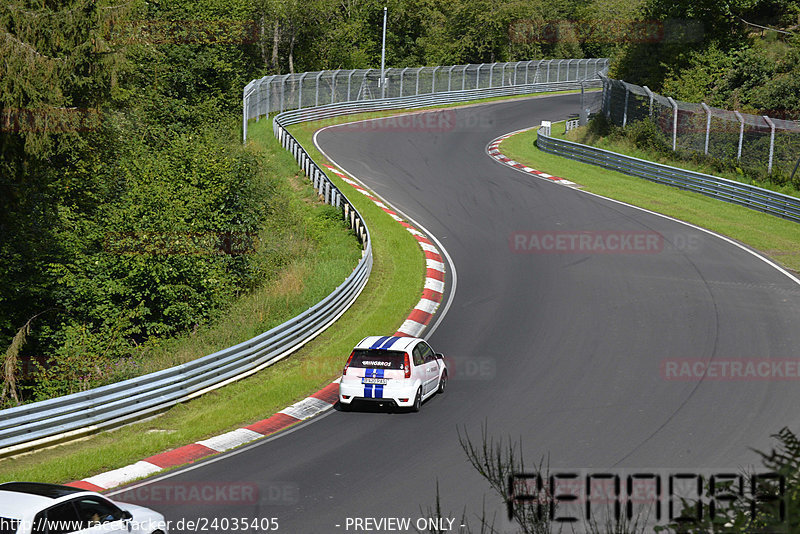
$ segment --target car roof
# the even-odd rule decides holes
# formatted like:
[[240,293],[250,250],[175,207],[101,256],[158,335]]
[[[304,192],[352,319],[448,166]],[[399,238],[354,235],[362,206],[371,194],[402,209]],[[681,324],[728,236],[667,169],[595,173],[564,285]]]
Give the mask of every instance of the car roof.
[[405,336],[370,336],[363,339],[355,348],[360,349],[374,349],[379,350],[406,351],[418,342],[422,341],[421,338]]
[[93,494],[82,489],[61,485],[31,482],[8,482],[0,485],[0,516],[15,519],[19,519],[37,512],[52,505],[63,498],[81,493],[88,494]]

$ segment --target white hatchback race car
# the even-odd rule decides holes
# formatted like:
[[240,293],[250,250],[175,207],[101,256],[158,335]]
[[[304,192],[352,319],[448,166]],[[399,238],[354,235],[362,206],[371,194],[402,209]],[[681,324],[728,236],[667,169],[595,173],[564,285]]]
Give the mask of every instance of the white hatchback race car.
[[97,493],[73,487],[33,482],[9,482],[0,485],[0,534],[51,534],[116,532],[125,533],[134,532],[152,534],[166,534],[167,529],[164,516],[147,508],[131,504],[115,502]]
[[423,401],[446,388],[448,372],[443,355],[435,352],[426,341],[420,338],[395,336],[369,336],[359,342],[351,354],[344,368],[339,386],[339,403],[343,410],[349,409],[354,402],[364,401],[369,402],[386,403],[418,411]]

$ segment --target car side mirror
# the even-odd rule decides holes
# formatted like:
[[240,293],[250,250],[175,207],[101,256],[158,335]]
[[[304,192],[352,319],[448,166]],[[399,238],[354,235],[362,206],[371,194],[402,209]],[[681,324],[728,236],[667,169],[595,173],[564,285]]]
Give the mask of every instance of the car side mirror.
[[435,353],[435,355],[436,359],[443,360],[444,358],[443,354],[441,353]]
[[133,519],[133,515],[129,511],[125,510],[122,511],[122,516],[123,520],[131,520]]

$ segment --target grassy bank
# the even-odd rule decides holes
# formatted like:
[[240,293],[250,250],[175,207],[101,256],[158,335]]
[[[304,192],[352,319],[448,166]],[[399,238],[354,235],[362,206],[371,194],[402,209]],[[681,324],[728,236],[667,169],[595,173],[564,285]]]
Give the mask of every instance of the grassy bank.
[[[534,146],[537,131],[533,129],[507,138],[500,146],[502,152],[515,160],[542,171],[571,180],[581,185],[585,190],[671,216],[725,235],[757,249],[780,264],[796,272],[800,271],[800,224],[707,197],[701,194],[682,190],[543,152]],[[552,129],[563,131],[562,126],[558,125]]]

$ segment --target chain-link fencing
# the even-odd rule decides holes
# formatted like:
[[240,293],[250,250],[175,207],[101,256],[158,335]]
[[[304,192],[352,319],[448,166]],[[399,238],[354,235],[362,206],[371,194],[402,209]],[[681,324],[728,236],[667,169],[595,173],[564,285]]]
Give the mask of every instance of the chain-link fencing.
[[247,121],[272,113],[344,102],[406,97],[418,95],[545,83],[552,83],[596,79],[598,74],[608,67],[608,59],[604,58],[594,59],[562,59],[410,68],[393,68],[385,69],[382,81],[380,69],[335,70],[266,76],[252,81],[243,89],[243,117],[245,138]]
[[741,166],[751,168],[765,168],[771,175],[775,169],[787,175],[791,174],[800,156],[800,122],[753,115],[711,107],[703,103],[693,103],[678,101],[652,92],[649,88],[603,77],[603,112],[612,123],[623,127],[649,117],[657,124],[666,144],[676,150],[702,153],[717,159],[736,162]]

